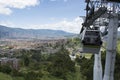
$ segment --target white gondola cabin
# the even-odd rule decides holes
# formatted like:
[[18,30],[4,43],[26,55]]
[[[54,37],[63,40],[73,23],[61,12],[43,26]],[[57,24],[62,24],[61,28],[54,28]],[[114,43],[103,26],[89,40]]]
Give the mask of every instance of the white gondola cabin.
[[87,53],[92,53],[94,54],[97,53],[95,54],[99,53],[102,43],[101,36],[101,32],[98,30],[87,30],[87,29],[83,31],[82,36],[81,42],[82,44],[82,51],[80,52]]

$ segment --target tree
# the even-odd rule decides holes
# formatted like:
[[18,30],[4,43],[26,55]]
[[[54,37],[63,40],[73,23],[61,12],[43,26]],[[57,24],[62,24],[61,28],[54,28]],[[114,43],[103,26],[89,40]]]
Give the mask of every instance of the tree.
[[66,79],[66,74],[70,72],[71,74],[71,72],[75,72],[75,63],[72,61],[71,60],[68,54],[69,54],[67,50],[63,48],[61,48],[61,50],[53,55],[52,57],[51,55],[51,66],[49,66],[48,71],[54,76],[61,78]]
[[24,76],[25,80],[39,80],[39,74],[33,71],[28,72],[26,75],[25,73],[25,78]]
[[30,62],[28,57],[26,56],[24,56],[24,64],[25,66],[29,66],[29,64]]
[[12,70],[10,66],[6,64],[7,65],[2,65],[0,69],[1,72],[5,73],[10,74]]
[[[81,71],[82,75],[84,75],[86,78],[86,80],[93,80],[93,67],[94,63],[93,65],[94,60],[93,57],[95,56],[92,56],[91,59],[82,58],[81,60],[78,59],[76,60],[81,62],[79,63],[81,67]],[[120,71],[120,60],[119,62],[120,58],[120,53],[118,52],[117,51],[116,58],[115,68],[114,77],[115,79],[113,80],[119,80],[120,78],[120,73],[119,75]],[[105,65],[106,51],[103,51],[102,54],[102,58],[101,56],[102,62],[102,64],[103,70],[104,71]],[[104,73],[104,72],[103,72],[103,73]]]
[[33,53],[32,58],[33,59],[37,61],[37,62],[41,61],[41,53]]
[[94,66],[93,62],[94,63],[93,59],[94,61],[93,57],[95,56],[92,56],[91,59],[88,59],[84,57],[81,59],[80,64],[81,67],[80,70],[82,74],[82,75],[86,77],[86,80],[93,80],[93,64]]

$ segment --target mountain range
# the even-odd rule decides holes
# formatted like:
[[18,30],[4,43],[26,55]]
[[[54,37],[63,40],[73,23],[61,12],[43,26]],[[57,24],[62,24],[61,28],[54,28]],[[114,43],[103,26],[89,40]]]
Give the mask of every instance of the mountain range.
[[0,25],[0,38],[10,38],[15,39],[20,38],[24,39],[25,38],[53,38],[66,37],[75,35],[76,34],[66,32],[61,30],[57,30],[43,29],[26,29],[16,28],[12,28]]

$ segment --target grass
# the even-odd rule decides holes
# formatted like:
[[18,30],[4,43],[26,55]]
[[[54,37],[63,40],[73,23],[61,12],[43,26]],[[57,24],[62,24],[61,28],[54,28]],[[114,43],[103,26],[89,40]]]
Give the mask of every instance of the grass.
[[11,76],[3,73],[0,73],[0,80],[13,80]]
[[13,77],[13,79],[11,80],[24,80],[24,78],[22,77]]
[[4,73],[0,72],[0,80],[24,80],[24,78],[22,77],[14,77],[12,78],[11,76]]
[[93,54],[85,54],[85,58],[90,59],[92,55]]
[[58,78],[51,76],[45,75],[39,80],[64,80],[62,79],[58,79]]
[[80,72],[80,66],[76,64],[75,66],[76,70],[75,76],[75,80],[85,80],[81,73]]
[[80,68],[81,67],[77,65],[76,68],[76,80],[81,80]]

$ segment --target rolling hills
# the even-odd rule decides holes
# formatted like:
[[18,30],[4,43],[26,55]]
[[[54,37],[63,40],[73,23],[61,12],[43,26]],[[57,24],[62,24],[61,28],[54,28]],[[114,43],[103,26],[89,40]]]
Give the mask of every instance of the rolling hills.
[[57,30],[43,29],[26,29],[16,28],[12,28],[0,25],[0,38],[12,38],[13,39],[20,38],[24,39],[25,38],[55,38],[62,37],[66,37],[71,36],[76,34],[66,32],[61,30]]

